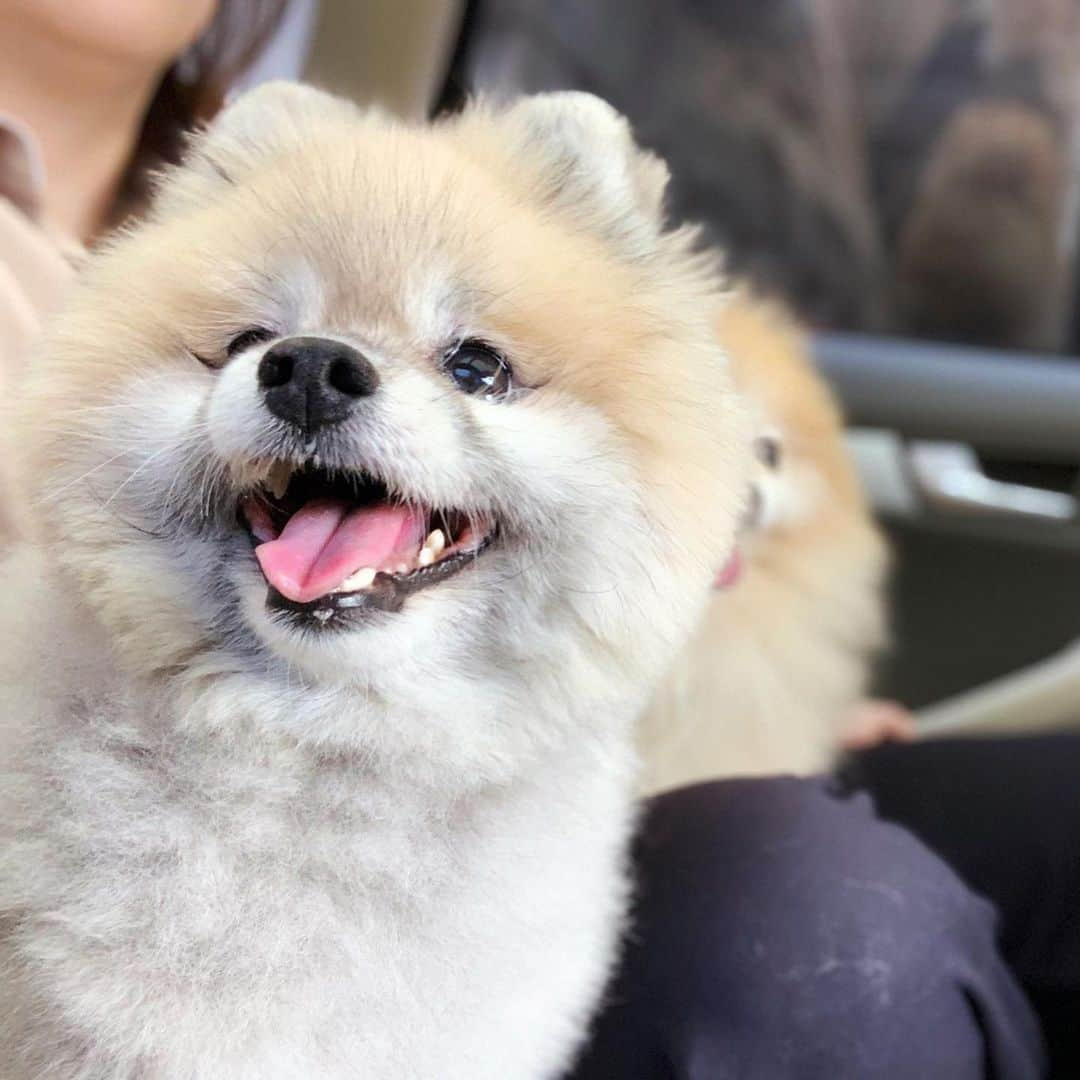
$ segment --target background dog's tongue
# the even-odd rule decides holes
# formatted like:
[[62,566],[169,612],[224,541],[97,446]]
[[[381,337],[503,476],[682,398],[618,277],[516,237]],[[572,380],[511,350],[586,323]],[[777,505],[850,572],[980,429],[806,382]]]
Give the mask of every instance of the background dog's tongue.
[[289,519],[279,537],[256,547],[255,555],[268,582],[286,597],[303,604],[332,592],[352,574],[365,567],[378,568],[396,554],[419,547],[425,525],[422,515],[414,509],[390,504],[351,508],[343,501],[320,499],[306,504]]
[[735,549],[724,566],[715,575],[713,585],[714,589],[728,589],[737,584],[741,578],[744,570],[744,560],[740,551]]

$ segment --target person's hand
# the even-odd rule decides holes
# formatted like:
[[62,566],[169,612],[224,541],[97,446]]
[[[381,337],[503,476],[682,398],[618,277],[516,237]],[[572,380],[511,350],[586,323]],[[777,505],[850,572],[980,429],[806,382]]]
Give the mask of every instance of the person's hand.
[[848,711],[841,728],[840,743],[844,750],[851,752],[867,750],[887,741],[907,742],[916,739],[917,731],[913,714],[899,702],[877,699],[867,699],[854,706]]

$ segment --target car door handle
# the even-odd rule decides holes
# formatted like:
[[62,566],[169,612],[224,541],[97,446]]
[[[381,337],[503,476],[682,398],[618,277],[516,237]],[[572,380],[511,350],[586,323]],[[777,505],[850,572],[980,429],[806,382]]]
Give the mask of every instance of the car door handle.
[[917,490],[926,502],[939,509],[953,514],[999,516],[1066,522],[1077,517],[1077,498],[1070,494],[992,479],[985,474],[973,449],[964,443],[918,440],[908,444],[908,460]]

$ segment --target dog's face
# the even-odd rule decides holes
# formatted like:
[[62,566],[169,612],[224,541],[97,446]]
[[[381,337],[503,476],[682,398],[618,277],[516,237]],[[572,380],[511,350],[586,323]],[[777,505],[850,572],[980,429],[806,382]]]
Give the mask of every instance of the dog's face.
[[[742,539],[747,569],[787,587],[794,602],[824,596],[827,606],[848,610],[859,597],[876,598],[886,562],[881,540],[874,527],[845,446],[842,416],[825,382],[814,369],[804,336],[781,307],[741,293],[719,312],[716,333],[732,357],[734,379],[747,404],[752,430],[751,493]],[[841,602],[845,594],[854,599],[851,604]]]
[[357,682],[373,694],[517,671],[561,653],[611,657],[619,648],[649,671],[689,624],[715,552],[731,544],[746,468],[741,421],[704,313],[710,284],[682,236],[663,232],[660,214],[663,166],[635,148],[622,121],[599,101],[576,94],[530,99],[499,113],[478,108],[437,129],[408,129],[298,86],[272,86],[239,100],[200,141],[188,165],[166,181],[150,220],[97,259],[33,379],[24,411],[40,536],[137,665],[159,669],[188,662],[200,651],[325,682]]
[[747,404],[754,436],[752,445],[754,460],[752,471],[750,503],[745,524],[746,541],[752,544],[762,536],[774,531],[787,532],[813,516],[827,496],[825,478],[812,456],[814,448],[803,445],[798,432],[792,432],[777,423],[751,391],[747,396]]

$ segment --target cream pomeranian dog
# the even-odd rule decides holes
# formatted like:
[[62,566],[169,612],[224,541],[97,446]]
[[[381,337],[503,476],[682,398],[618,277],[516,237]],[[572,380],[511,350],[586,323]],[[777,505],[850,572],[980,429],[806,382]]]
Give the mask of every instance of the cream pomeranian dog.
[[865,690],[871,657],[885,639],[885,546],[871,519],[844,446],[841,415],[825,383],[813,369],[804,334],[781,306],[739,291],[724,304],[716,320],[717,333],[731,359],[733,375],[752,412],[756,458],[752,498],[738,551],[721,566],[711,601],[695,639],[680,656],[641,725],[646,790],[658,790],[715,776],[817,771],[827,766],[838,749],[842,728]]
[[148,221],[97,256],[32,375],[15,422],[35,500],[36,541],[7,564],[4,591],[0,897],[0,1073],[5,1078],[225,1080],[527,1078],[557,1076],[578,1046],[613,960],[625,902],[624,851],[633,820],[633,721],[701,612],[716,555],[732,544],[751,465],[744,420],[706,316],[717,284],[686,231],[663,226],[664,166],[635,147],[623,119],[590,95],[542,95],[499,109],[478,106],[435,128],[409,128],[302,87],[276,83],[238,100],[196,144],[186,165],[166,179]]

